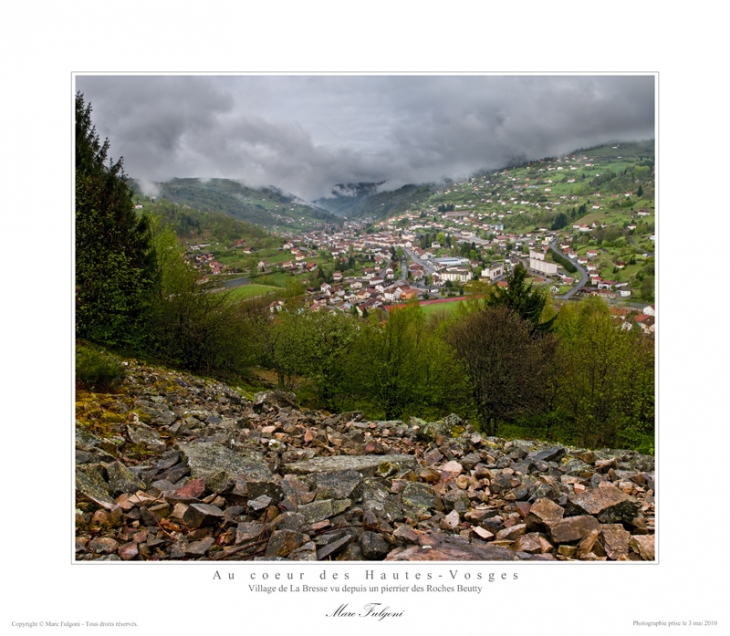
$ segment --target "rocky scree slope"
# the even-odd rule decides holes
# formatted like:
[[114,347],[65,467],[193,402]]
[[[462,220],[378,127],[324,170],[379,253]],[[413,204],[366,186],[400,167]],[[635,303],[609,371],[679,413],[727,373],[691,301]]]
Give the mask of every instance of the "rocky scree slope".
[[631,451],[577,449],[524,440],[487,439],[454,415],[429,423],[413,418],[408,421],[367,421],[360,412],[335,414],[299,409],[293,394],[274,391],[256,394],[252,402],[224,384],[128,361],[128,374],[117,394],[78,393],[76,431],[76,560],[343,560],[394,561],[529,560],[654,560],[654,458]]

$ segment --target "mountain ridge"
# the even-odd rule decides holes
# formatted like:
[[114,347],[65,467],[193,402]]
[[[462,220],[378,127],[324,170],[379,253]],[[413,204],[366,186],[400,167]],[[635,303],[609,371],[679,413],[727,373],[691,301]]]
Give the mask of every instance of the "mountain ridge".
[[[246,186],[239,181],[231,179],[174,178],[168,181],[153,183],[158,193],[153,199],[165,198],[175,203],[188,206],[202,212],[220,212],[241,220],[269,229],[283,229],[292,230],[313,229],[330,225],[341,225],[343,220],[324,210],[313,207],[294,195],[287,194],[276,186],[270,186],[259,189]],[[142,189],[136,180],[131,180],[131,185],[139,195],[144,196]]]

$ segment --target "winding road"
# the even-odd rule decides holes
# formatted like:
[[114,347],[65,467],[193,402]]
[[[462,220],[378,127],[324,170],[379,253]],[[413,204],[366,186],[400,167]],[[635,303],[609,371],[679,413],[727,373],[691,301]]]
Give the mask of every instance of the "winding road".
[[647,252],[637,245],[634,239],[634,235],[629,235],[629,240],[632,246],[638,250],[645,253],[650,257],[653,256],[653,252]]
[[589,280],[589,276],[586,269],[568,257],[556,247],[558,238],[556,238],[550,243],[550,247],[573,264],[577,269],[580,274],[580,281],[572,288],[564,294],[559,296],[555,296],[556,299],[568,300],[572,298],[578,291],[584,287]]

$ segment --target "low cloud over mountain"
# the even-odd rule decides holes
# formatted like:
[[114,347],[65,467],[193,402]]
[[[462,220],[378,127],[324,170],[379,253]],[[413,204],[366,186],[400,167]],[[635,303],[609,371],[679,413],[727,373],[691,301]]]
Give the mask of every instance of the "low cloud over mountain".
[[[232,178],[254,187],[274,185],[308,200],[333,196],[333,185],[387,182],[380,189],[466,176],[482,168],[496,168],[519,159],[534,159],[612,140],[650,139],[654,136],[655,88],[654,76],[392,76],[78,76],[77,88],[93,106],[92,117],[102,138],[109,137],[115,153],[124,155],[126,173],[145,181],[160,181],[175,177]],[[346,196],[349,185],[337,192]]]

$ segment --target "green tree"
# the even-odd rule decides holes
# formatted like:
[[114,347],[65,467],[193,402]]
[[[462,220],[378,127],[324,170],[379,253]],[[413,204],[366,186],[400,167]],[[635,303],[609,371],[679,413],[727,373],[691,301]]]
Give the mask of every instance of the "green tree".
[[313,345],[313,336],[299,313],[285,311],[276,316],[268,334],[267,347],[267,364],[277,371],[279,388],[291,389],[294,385],[294,376],[304,374],[307,360]]
[[425,321],[421,309],[417,306],[407,306],[391,311],[384,326],[372,318],[358,339],[354,358],[360,361],[357,367],[352,366],[356,384],[377,410],[383,413],[386,419],[391,419],[399,416],[415,401],[418,394],[418,343],[422,334]]
[[183,251],[171,229],[159,227],[158,222],[153,222],[152,240],[159,268],[157,289],[152,301],[146,336],[146,347],[150,353],[167,362],[194,371],[239,373],[260,359],[259,341],[265,338],[266,319],[269,312],[265,301],[233,302],[229,293],[217,290],[211,283],[205,283],[195,269],[185,261]]
[[349,315],[326,312],[285,312],[277,316],[271,328],[269,351],[269,364],[278,372],[279,386],[283,388],[293,388],[295,376],[308,379],[312,384],[320,406],[336,411],[343,392],[343,385],[345,374],[345,360],[357,336],[357,322]]
[[375,416],[391,419],[403,416],[407,413],[427,413],[438,405],[442,407],[456,398],[458,392],[455,388],[462,376],[456,369],[453,353],[442,338],[427,323],[423,312],[417,303],[409,303],[389,312],[387,320],[384,324],[373,317],[361,331],[353,347],[346,366],[349,389],[355,399],[363,399]]
[[500,421],[509,421],[521,416],[538,412],[543,408],[555,340],[552,334],[534,335],[531,324],[505,305],[499,305],[473,312],[463,317],[450,328],[447,338],[456,352],[458,360],[464,365],[469,382],[470,397],[483,431],[489,435],[497,435]]
[[288,309],[297,309],[302,307],[304,303],[305,290],[300,279],[296,278],[289,278],[286,282],[285,290],[283,296]]
[[506,279],[508,286],[504,288],[497,286],[492,287],[492,291],[484,300],[484,306],[489,307],[503,306],[512,311],[529,323],[533,332],[543,332],[550,331],[555,316],[543,321],[543,312],[547,304],[548,294],[545,289],[533,289],[533,283],[526,284],[527,271],[522,264],[518,263]]
[[332,410],[337,410],[344,390],[345,366],[348,355],[353,346],[357,336],[357,324],[350,316],[329,312],[310,312],[301,315],[305,334],[304,340],[309,346],[301,366],[303,373],[313,381],[318,400],[323,407]]
[[92,105],[85,103],[82,93],[76,93],[75,156],[76,287],[75,294],[77,337],[110,345],[141,346],[153,292],[158,282],[155,254],[151,246],[150,221],[147,215],[136,215],[121,158],[115,162],[108,156],[110,144],[108,139],[102,143],[91,120]]
[[564,212],[560,212],[556,217],[551,226],[551,230],[557,230],[562,228],[566,226],[568,222],[568,218]]
[[647,275],[643,280],[640,288],[642,296],[645,300],[650,301],[650,302],[654,300],[655,280],[653,275]]
[[568,305],[562,306],[554,327],[560,339],[556,357],[557,403],[562,411],[565,430],[576,442],[589,447],[615,447],[619,444],[636,448],[643,444],[645,453],[653,444],[654,418],[654,363],[653,340],[636,331],[625,331],[616,325],[607,305],[601,299],[589,298],[581,302],[578,306]]

